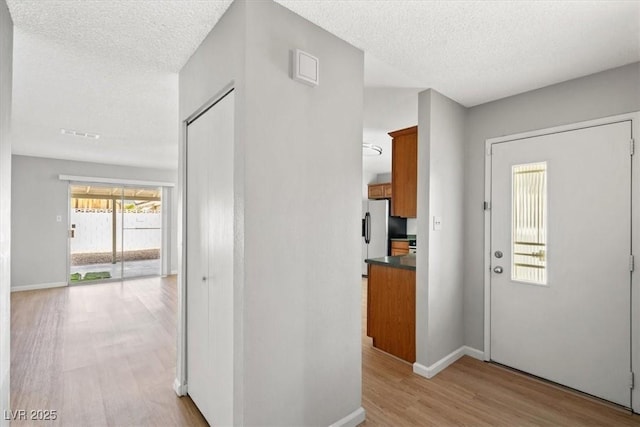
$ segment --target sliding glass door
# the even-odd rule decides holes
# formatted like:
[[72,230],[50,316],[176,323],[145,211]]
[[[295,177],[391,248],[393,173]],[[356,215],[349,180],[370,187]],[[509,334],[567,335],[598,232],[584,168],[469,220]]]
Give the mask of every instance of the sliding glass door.
[[122,277],[127,278],[154,275],[161,275],[161,269],[162,219],[161,209],[160,189],[156,188],[124,188],[122,204],[122,232],[123,254]]
[[69,271],[69,283],[79,283],[100,280],[117,280],[127,278],[156,275],[161,274],[162,211],[161,190],[157,188],[97,185],[89,183],[70,183]]

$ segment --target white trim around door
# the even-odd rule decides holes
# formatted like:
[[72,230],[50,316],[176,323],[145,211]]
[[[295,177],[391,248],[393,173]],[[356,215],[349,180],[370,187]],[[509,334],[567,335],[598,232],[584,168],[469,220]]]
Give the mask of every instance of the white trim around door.
[[210,108],[220,101],[231,91],[235,89],[235,82],[231,81],[181,122],[179,149],[177,200],[178,210],[177,214],[178,270],[178,305],[176,363],[176,377],[172,386],[178,396],[184,396],[188,394],[187,371],[187,319],[186,278],[187,265],[186,224],[186,211],[187,207],[185,202],[186,196],[187,158],[187,126]]
[[123,179],[100,177],[77,176],[60,174],[58,180],[74,182],[83,182],[98,183],[119,185],[126,186],[134,186],[157,187],[175,187],[175,183],[167,182],[153,181],[141,180]]

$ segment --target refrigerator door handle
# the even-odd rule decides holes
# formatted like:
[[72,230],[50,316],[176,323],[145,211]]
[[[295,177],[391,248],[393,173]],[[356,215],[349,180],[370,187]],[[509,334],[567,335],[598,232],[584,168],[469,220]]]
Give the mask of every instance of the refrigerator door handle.
[[369,212],[368,211],[365,215],[365,243],[368,244],[370,243],[371,231],[371,216]]

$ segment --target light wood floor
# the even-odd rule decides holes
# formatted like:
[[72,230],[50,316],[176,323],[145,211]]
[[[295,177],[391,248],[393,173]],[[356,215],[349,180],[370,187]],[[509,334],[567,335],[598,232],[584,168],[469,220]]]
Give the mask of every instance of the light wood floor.
[[[179,425],[202,426],[207,424],[190,399],[177,397],[171,387],[174,378],[175,356],[176,278],[163,279],[152,278],[132,281],[12,293],[12,347],[11,396],[13,409],[57,410],[58,420],[52,423],[37,421],[11,423],[17,425],[100,426],[162,426]],[[363,405],[367,413],[366,426],[453,426],[457,425],[526,426],[567,425],[640,426],[640,417],[614,407],[493,365],[465,357],[429,381],[414,374],[410,365],[373,349],[363,329]],[[363,328],[366,320],[366,280],[363,280]]]
[[631,414],[627,411],[501,367],[465,356],[430,380],[413,374],[411,365],[383,353],[373,348],[370,338],[366,337],[366,279],[362,279],[363,332],[362,341],[363,354],[363,403],[367,419],[363,426],[536,426],[640,426],[640,416]]
[[11,425],[116,426],[135,426],[207,425],[205,421],[189,397],[178,398],[172,389],[175,371],[176,325],[176,285],[174,277],[167,279],[153,278],[123,282],[85,285],[63,288],[13,293],[11,297],[11,406],[13,410],[57,410],[58,420],[52,423],[37,421],[15,422]]

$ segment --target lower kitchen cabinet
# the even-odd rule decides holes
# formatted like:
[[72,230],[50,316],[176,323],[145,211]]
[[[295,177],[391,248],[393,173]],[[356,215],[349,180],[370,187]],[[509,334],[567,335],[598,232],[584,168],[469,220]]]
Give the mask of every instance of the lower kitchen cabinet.
[[367,335],[373,339],[373,346],[408,362],[412,363],[416,361],[415,338],[415,313],[416,275],[414,270],[392,267],[376,264],[368,264],[367,322]]

